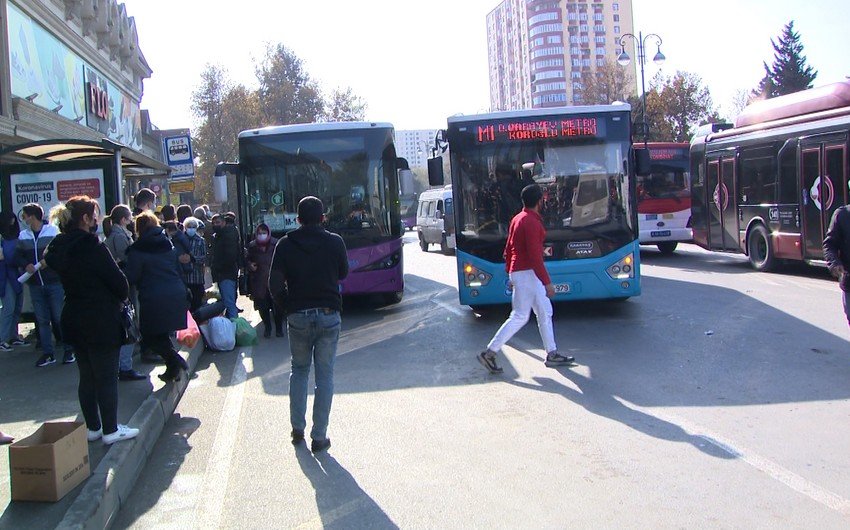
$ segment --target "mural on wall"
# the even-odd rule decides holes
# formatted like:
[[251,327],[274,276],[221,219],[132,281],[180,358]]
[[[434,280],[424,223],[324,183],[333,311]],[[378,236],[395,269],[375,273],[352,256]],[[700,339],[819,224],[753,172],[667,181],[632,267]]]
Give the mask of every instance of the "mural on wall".
[[17,96],[29,99],[34,103],[47,109],[52,110],[69,119],[78,121],[82,118],[84,109],[83,76],[83,61],[51,35],[16,8],[12,3],[8,10],[12,93]]
[[[12,95],[27,99],[44,108],[55,112],[69,119],[98,130],[111,139],[135,149],[142,149],[140,106],[131,96],[123,92],[88,65],[55,37],[22,12],[14,4],[8,3],[9,44]],[[89,77],[97,78],[97,86],[104,91],[102,100],[106,103],[105,109],[92,109],[89,82]],[[92,112],[105,115],[96,120],[91,119]]]

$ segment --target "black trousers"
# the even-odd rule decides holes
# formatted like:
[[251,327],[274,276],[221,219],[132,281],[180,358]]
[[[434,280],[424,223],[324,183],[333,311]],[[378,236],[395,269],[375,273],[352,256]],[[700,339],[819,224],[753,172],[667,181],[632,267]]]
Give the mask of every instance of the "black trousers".
[[275,330],[277,332],[281,332],[283,328],[283,312],[276,309],[270,294],[269,294],[263,299],[254,300],[254,307],[259,312],[265,328],[267,330],[271,330],[271,319],[274,318]]
[[187,286],[189,290],[191,295],[190,306],[190,312],[194,313],[203,303],[203,300],[205,292],[204,285],[202,284],[188,284]]
[[104,349],[81,345],[76,348],[76,362],[80,376],[78,390],[78,395],[83,415],[88,429],[94,431],[102,428],[104,434],[114,433],[117,429],[118,385],[119,347],[112,349]]
[[173,346],[169,333],[160,333],[162,334],[144,335],[140,343],[142,350],[148,349],[159,355],[165,362],[167,369],[171,370],[175,370],[180,367],[180,362],[179,355]]

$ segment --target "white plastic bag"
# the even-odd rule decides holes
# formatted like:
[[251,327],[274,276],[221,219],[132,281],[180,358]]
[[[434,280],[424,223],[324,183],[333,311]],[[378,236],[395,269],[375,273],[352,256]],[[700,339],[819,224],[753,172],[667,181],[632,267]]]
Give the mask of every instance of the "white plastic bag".
[[229,351],[233,350],[236,344],[236,327],[235,323],[223,316],[217,316],[204,323],[199,326],[200,330],[209,349],[215,351]]

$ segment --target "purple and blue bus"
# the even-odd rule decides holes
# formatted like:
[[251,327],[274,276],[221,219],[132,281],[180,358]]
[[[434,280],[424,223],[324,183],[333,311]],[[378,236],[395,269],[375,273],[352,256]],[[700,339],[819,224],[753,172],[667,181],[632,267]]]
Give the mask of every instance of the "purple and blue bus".
[[402,225],[400,211],[398,170],[408,168],[405,159],[396,157],[393,126],[389,123],[346,122],[287,125],[243,131],[238,136],[239,154],[237,190],[240,224],[246,242],[250,240],[258,224],[266,223],[276,238],[297,227],[297,204],[303,196],[312,195],[321,199],[325,207],[325,228],[343,237],[348,251],[350,274],[341,284],[342,295],[379,295],[388,303],[400,302],[403,295]]

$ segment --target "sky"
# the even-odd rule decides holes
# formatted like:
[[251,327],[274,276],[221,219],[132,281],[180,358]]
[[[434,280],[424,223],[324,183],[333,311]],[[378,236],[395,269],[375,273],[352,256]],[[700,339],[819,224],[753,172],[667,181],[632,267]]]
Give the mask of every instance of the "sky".
[[[308,73],[326,90],[349,87],[367,103],[366,119],[391,122],[398,129],[444,129],[448,115],[482,113],[489,109],[488,57],[486,39],[486,15],[501,3],[497,0],[431,0],[423,3],[406,0],[326,0],[319,2],[264,0],[124,0],[128,15],[136,18],[140,47],[154,73],[145,82],[141,108],[149,110],[154,124],[161,129],[192,127],[198,123],[191,113],[191,94],[200,84],[200,73],[208,63],[224,66],[233,82],[256,88],[255,64],[263,58],[267,44],[282,43],[301,58]],[[754,88],[764,74],[762,62],[773,63],[772,38],[776,39],[785,24],[793,19],[809,64],[819,71],[815,87],[845,79],[850,69],[845,57],[850,46],[850,34],[846,22],[847,0],[713,0],[707,3],[690,0],[634,0],[634,33],[657,33],[663,40],[661,48],[668,60],[660,67],[663,75],[673,75],[678,69],[698,74],[709,89],[722,117],[731,110],[736,91]],[[650,60],[645,69],[646,85],[658,70]],[[656,52],[650,41],[646,51],[651,58]],[[633,61],[636,79],[641,79]]]

